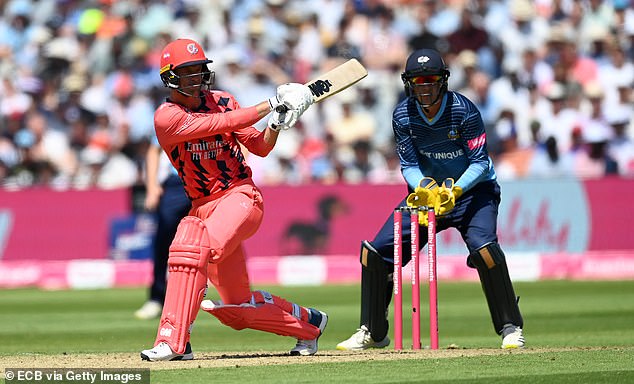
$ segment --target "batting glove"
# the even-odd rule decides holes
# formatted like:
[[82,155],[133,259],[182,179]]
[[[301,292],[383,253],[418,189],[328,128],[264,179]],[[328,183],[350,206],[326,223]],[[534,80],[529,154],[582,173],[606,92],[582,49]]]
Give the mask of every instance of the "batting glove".
[[284,112],[279,112],[276,108],[271,115],[268,120],[267,126],[271,129],[277,132],[288,129],[295,125],[297,121],[297,114],[295,110],[289,109]]
[[284,104],[297,111],[297,117],[301,116],[308,108],[314,102],[312,93],[309,87],[298,83],[287,83],[279,86],[278,85],[276,97]]
[[278,109],[278,106],[280,110],[284,110],[289,108],[289,106],[284,105],[283,101],[282,101],[280,96],[276,95],[268,99],[269,104],[271,112],[272,111]]

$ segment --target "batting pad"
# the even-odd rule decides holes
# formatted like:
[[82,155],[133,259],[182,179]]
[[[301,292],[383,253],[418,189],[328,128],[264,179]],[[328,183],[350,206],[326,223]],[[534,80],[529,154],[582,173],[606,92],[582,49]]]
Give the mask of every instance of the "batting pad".
[[174,239],[169,250],[168,268],[169,274],[165,302],[155,345],[161,342],[167,342],[174,352],[183,354],[190,336],[191,328],[205,294],[207,279],[207,267],[210,251],[210,244],[205,225],[201,219],[191,216],[187,216],[181,220]]
[[273,333],[283,336],[290,336],[299,339],[308,340],[312,340],[318,337],[320,333],[319,328],[314,326],[307,322],[298,319],[274,304],[265,303],[259,304],[245,303],[238,305],[227,305],[209,300],[204,300],[201,305],[201,309],[216,317],[222,323],[234,329],[239,330],[248,328]]

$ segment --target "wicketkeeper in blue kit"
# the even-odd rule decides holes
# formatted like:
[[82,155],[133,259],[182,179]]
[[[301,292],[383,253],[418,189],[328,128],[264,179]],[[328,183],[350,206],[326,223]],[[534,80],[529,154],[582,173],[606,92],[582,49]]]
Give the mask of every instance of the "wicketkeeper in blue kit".
[[[492,162],[488,154],[485,130],[480,113],[475,105],[463,95],[448,89],[449,71],[439,52],[432,49],[421,49],[412,53],[407,60],[405,70],[401,75],[407,97],[394,108],[392,121],[401,168],[409,193],[397,206],[436,206],[438,232],[453,226],[459,231],[469,251],[467,265],[477,270],[490,312],[495,332],[502,337],[502,348],[520,348],[524,346],[523,321],[503,253],[496,236],[500,190]],[[337,345],[338,350],[362,350],[370,348],[381,348],[389,345],[387,316],[393,288],[392,280],[393,264],[393,211],[372,241],[362,241],[360,258],[362,269],[360,327],[351,337]],[[403,232],[403,266],[410,261],[410,236],[409,215],[404,215]],[[426,215],[419,215],[420,226],[427,226]],[[426,244],[427,236],[420,236],[420,249]]]

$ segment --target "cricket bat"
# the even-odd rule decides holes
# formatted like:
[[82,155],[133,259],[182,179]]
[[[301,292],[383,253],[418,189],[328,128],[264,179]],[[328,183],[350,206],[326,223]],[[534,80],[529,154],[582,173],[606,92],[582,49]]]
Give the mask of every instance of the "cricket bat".
[[[312,80],[305,84],[309,87],[313,95],[313,99],[315,103],[320,102],[352,86],[367,76],[367,71],[359,61],[353,58]],[[278,113],[284,113],[288,109],[283,105],[277,107]]]

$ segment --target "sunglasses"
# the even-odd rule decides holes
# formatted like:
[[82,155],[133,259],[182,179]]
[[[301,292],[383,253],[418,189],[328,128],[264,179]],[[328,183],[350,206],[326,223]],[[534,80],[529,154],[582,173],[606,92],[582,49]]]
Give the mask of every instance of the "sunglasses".
[[420,85],[425,84],[434,83],[438,82],[442,80],[442,75],[425,75],[423,76],[418,76],[410,78],[409,81],[413,84]]

